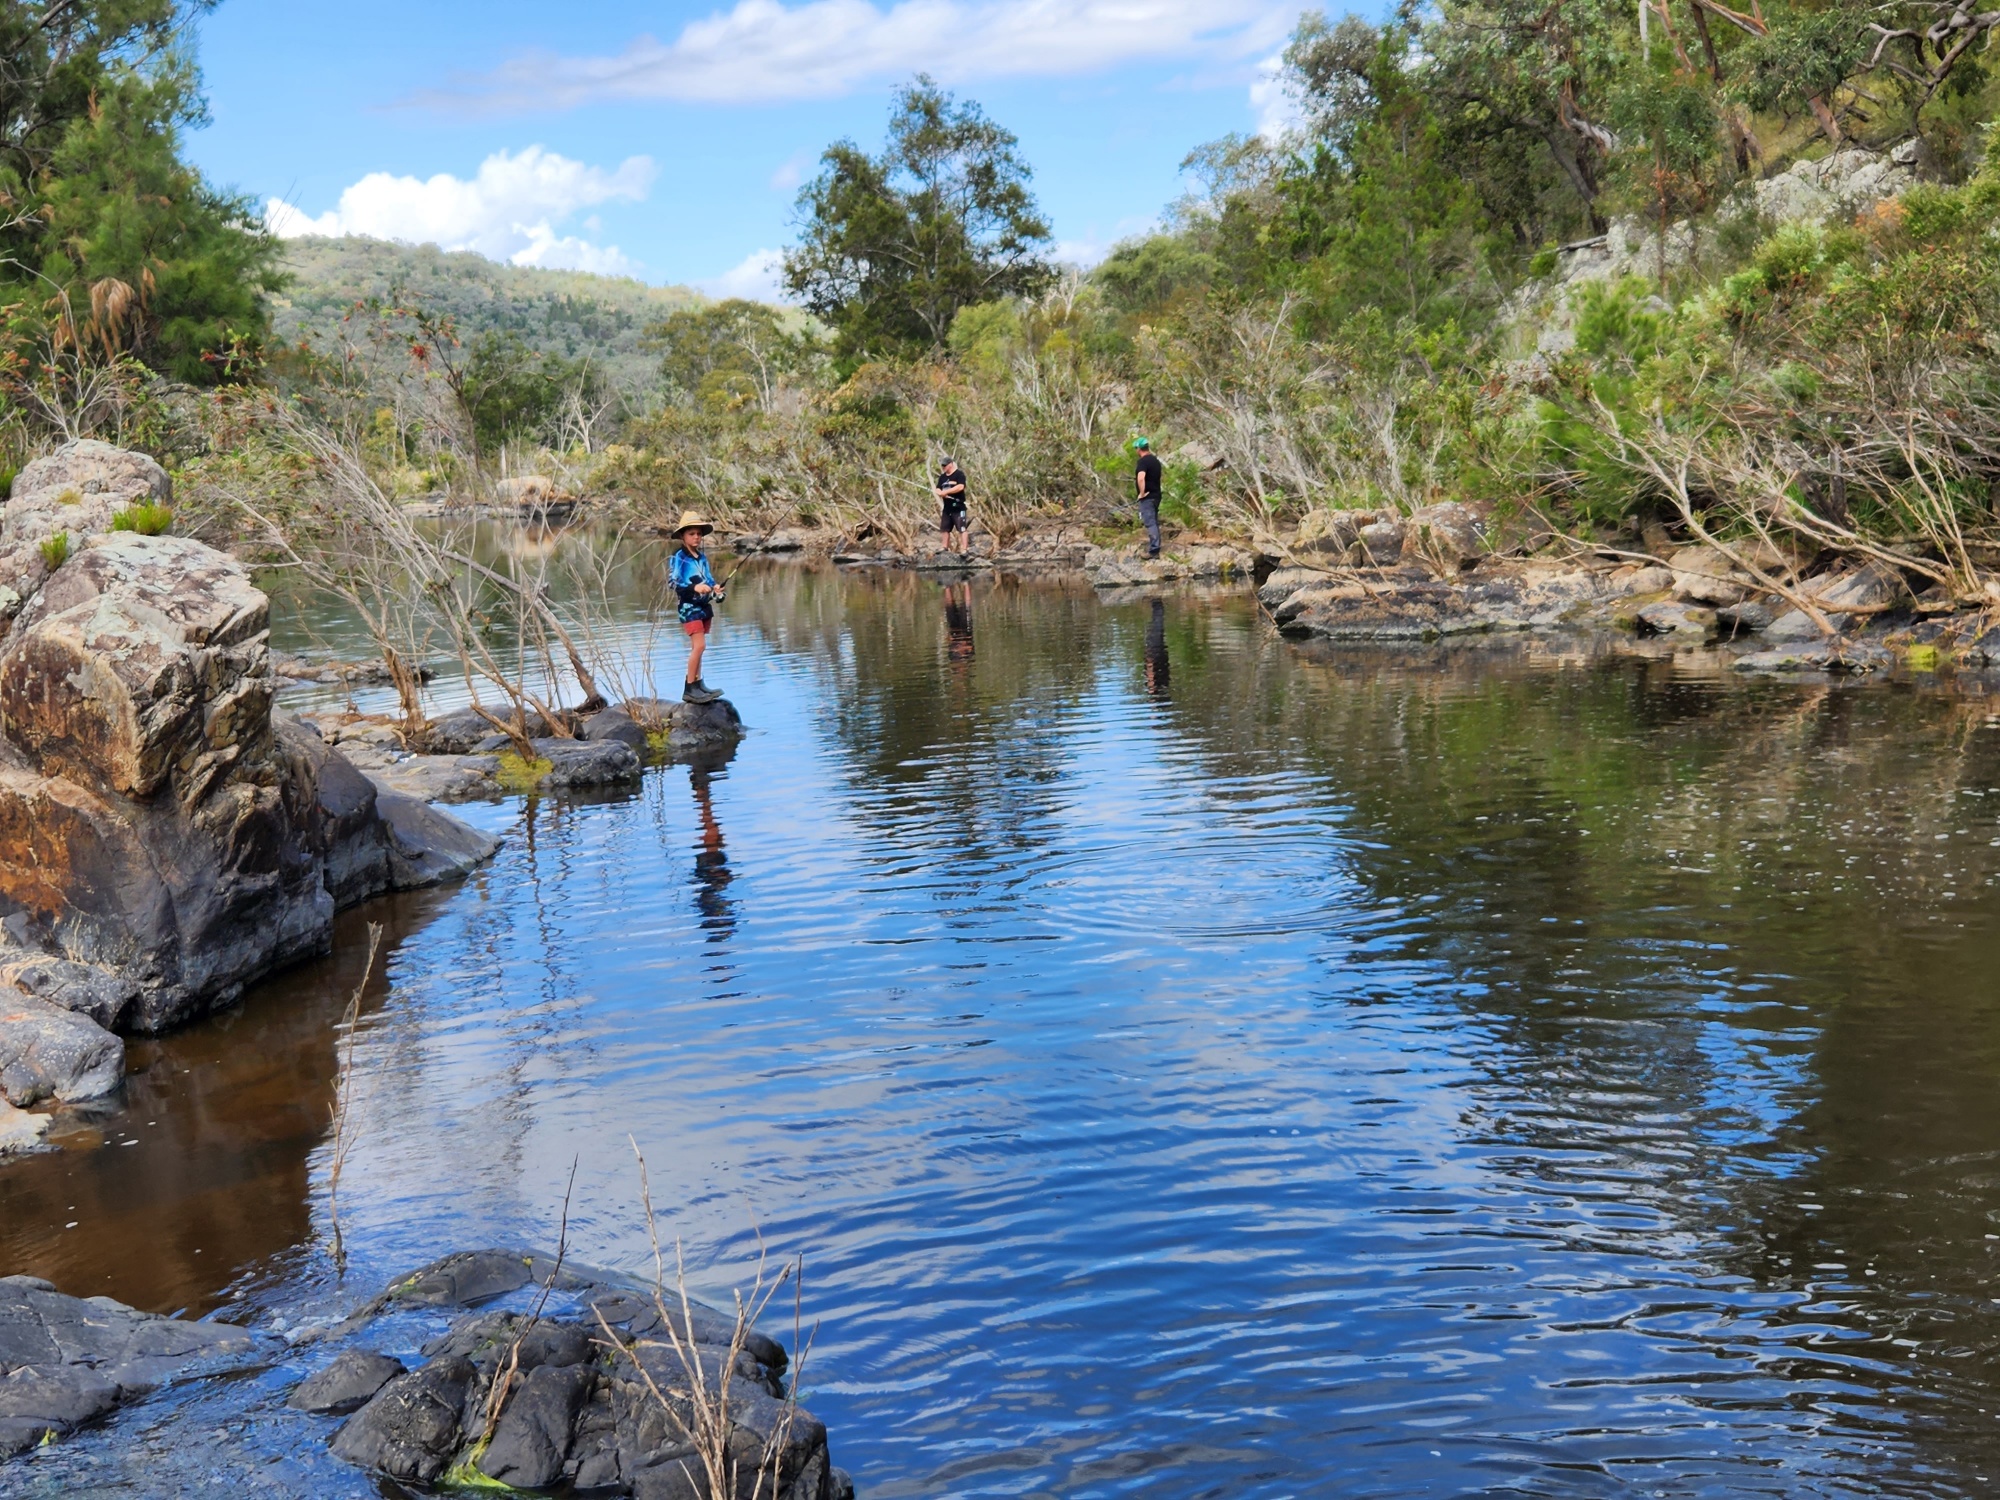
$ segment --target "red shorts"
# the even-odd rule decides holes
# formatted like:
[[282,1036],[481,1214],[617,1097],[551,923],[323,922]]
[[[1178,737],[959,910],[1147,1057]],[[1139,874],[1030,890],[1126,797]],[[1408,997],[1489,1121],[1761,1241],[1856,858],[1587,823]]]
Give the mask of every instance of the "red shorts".
[[690,636],[703,635],[710,633],[713,621],[709,618],[699,618],[682,623],[686,634]]

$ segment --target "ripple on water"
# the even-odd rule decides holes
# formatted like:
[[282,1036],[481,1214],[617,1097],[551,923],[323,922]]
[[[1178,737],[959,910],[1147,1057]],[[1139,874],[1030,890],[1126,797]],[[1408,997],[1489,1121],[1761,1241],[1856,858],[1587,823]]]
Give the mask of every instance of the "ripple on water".
[[[1943,703],[1680,681],[1627,659],[1553,672],[1489,655],[1355,653],[1302,662],[1235,603],[1169,603],[1170,684],[1144,694],[1148,609],[997,586],[975,591],[973,661],[946,653],[932,588],[838,582],[844,631],[775,572],[741,588],[718,655],[758,731],[724,767],[655,769],[631,796],[478,811],[509,843],[478,881],[407,919],[355,1045],[355,1141],[341,1195],[364,1284],[458,1244],[549,1239],[574,1158],[573,1255],[632,1270],[648,1264],[628,1135],[702,1286],[723,1289],[765,1242],[806,1253],[810,1400],[867,1495],[1972,1495],[1994,1471],[2000,1322],[1989,1299],[2000,1130],[1991,846],[1947,778],[1987,784],[1997,760]],[[294,1132],[289,1223],[179,1293],[208,1296],[244,1269],[263,1308],[321,1286],[326,1147],[314,1127]],[[323,1027],[353,977],[333,969],[283,979],[242,1013],[305,1094],[331,1077]],[[0,1209],[42,1214],[78,1185],[0,1176]],[[13,1265],[84,1268],[49,1238],[0,1226]],[[186,1140],[209,1101],[198,1080],[157,1098]],[[157,1196],[152,1212],[192,1226],[227,1188]],[[1874,755],[1903,775],[1890,816],[1852,766]],[[1868,889],[1836,896],[1794,876],[1865,866]],[[1963,897],[1947,939],[1928,918],[1943,871]],[[363,1493],[329,1468],[300,1493]],[[220,1395],[162,1421],[227,1418]],[[118,1462],[86,1441],[66,1463]],[[107,1151],[63,1160],[88,1180]]]

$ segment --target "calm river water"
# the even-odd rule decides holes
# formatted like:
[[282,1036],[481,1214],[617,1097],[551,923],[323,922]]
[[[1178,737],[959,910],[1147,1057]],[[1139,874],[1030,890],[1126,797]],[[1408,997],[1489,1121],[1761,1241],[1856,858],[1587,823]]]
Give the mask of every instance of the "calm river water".
[[[805,1313],[822,1324],[804,1384],[864,1496],[1986,1495],[2000,1482],[2000,718],[1983,698],[1925,689],[1740,682],[1706,661],[1567,639],[1314,653],[1278,641],[1247,596],[1098,599],[1084,585],[843,575],[774,566],[739,585],[709,670],[756,730],[724,765],[658,767],[630,794],[468,807],[506,846],[471,884],[349,913],[337,957],[269,983],[238,1011],[135,1051],[127,1108],[70,1150],[0,1170],[0,1266],[157,1308],[292,1323],[455,1247],[552,1243],[573,1160],[572,1257],[634,1272],[650,1264],[629,1135],[700,1291],[727,1298],[763,1239],[806,1258]],[[159,1397],[0,1483],[73,1494],[187,1490],[212,1457],[232,1493],[380,1494],[272,1414],[284,1387],[252,1379]],[[371,918],[390,924],[387,976],[370,987],[352,1056],[356,1139],[340,1193],[353,1264],[343,1291],[326,1262],[326,1172],[337,1024]]]

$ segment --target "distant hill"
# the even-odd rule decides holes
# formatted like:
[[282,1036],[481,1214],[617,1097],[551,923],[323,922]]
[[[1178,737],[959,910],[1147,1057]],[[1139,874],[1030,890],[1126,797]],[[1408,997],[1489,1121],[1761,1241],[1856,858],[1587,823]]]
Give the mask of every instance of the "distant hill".
[[612,380],[631,391],[648,389],[656,382],[659,355],[639,347],[643,330],[673,310],[705,301],[700,294],[684,286],[657,287],[631,279],[502,264],[471,252],[451,252],[360,237],[294,239],[286,243],[284,263],[295,281],[270,303],[275,336],[289,343],[305,337],[323,348],[338,345],[340,322],[357,300],[386,296],[396,287],[425,306],[453,316],[466,343],[489,330],[514,330],[535,349],[574,359],[587,353],[599,360]]

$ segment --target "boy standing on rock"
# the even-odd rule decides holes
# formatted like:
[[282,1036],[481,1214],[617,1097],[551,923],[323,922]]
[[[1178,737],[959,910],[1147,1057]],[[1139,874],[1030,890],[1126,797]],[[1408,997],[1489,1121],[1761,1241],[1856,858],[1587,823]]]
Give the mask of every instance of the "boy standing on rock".
[[940,526],[944,550],[955,550],[963,554],[969,550],[969,524],[966,476],[953,457],[947,456],[943,460],[933,488],[942,505]]
[[1139,513],[1148,537],[1147,558],[1158,558],[1161,548],[1161,537],[1159,525],[1159,509],[1161,497],[1162,465],[1151,449],[1149,439],[1141,437],[1136,440],[1137,459],[1135,473]]
[[714,603],[722,597],[722,586],[717,582],[704,552],[704,538],[714,527],[692,511],[684,511],[674,529],[682,545],[673,553],[669,577],[678,599],[678,616],[690,645],[683,701],[693,704],[715,703],[722,695],[702,681],[702,661],[714,618]]

